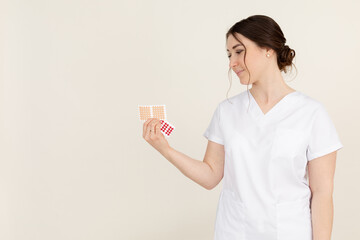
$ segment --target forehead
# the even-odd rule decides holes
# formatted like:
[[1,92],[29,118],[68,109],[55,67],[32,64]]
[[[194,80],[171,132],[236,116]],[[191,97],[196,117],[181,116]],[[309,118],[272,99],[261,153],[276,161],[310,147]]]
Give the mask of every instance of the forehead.
[[[230,51],[238,46],[244,46],[239,42],[237,41],[233,35],[230,35],[227,40],[226,42],[226,46],[227,50],[229,50]],[[246,46],[248,46],[248,42],[246,38],[240,34],[236,34],[236,37]]]

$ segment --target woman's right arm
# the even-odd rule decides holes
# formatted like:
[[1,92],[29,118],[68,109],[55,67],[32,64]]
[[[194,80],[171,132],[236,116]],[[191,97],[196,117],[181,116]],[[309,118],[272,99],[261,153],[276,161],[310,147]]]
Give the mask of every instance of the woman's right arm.
[[207,189],[210,190],[217,186],[223,177],[224,167],[224,160],[225,154],[223,145],[210,141],[208,141],[207,149],[205,155],[204,160],[200,161],[192,158],[174,149],[169,146],[168,150],[162,155],[176,167],[186,176],[195,182]]
[[174,149],[170,146],[160,130],[161,122],[157,119],[151,118],[146,121],[143,126],[143,138],[157,150],[186,176],[200,185],[209,190],[215,187],[222,180],[224,169],[224,162],[225,154],[223,145],[210,141],[208,143],[205,155],[203,161],[196,160]]

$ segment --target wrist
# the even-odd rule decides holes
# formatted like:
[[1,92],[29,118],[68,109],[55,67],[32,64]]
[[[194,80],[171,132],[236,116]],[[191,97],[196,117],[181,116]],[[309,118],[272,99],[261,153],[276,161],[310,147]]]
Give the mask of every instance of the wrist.
[[170,147],[172,146],[170,146],[166,147],[162,152],[161,150],[161,153],[165,158],[169,160],[171,153],[172,150],[174,150]]

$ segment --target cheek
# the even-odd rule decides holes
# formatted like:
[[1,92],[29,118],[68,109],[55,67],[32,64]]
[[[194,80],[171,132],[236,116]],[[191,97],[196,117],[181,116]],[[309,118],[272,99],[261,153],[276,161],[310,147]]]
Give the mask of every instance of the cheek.
[[256,64],[257,66],[255,59],[254,61],[254,56],[250,54],[245,55],[247,56],[243,56],[244,66],[244,67],[248,69],[248,71],[252,72],[253,69],[257,67]]
[[250,59],[246,60],[246,63],[251,74],[251,76],[256,76],[264,71],[264,66],[265,68],[266,64],[261,56],[252,56],[252,58],[248,58]]

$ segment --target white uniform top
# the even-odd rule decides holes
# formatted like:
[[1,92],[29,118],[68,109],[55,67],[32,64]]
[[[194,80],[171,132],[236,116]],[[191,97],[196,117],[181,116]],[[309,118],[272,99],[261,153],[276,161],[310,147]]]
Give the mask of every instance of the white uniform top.
[[[224,145],[225,153],[225,158],[223,184],[216,212],[215,231],[215,240],[312,240],[312,231],[310,205],[311,192],[309,186],[307,170],[307,162],[316,158],[337,150],[343,147],[340,141],[333,123],[324,107],[321,103],[298,91],[289,93],[269,111],[264,115],[251,93],[246,90],[230,98],[231,103],[226,99],[218,104],[211,121],[203,136],[214,142]],[[249,96],[250,94],[250,105],[248,110]]]

